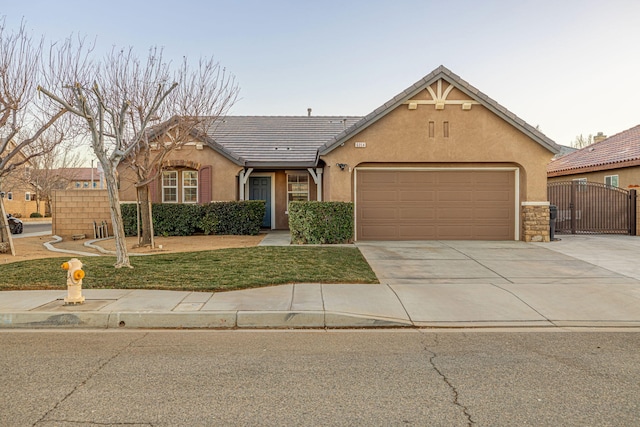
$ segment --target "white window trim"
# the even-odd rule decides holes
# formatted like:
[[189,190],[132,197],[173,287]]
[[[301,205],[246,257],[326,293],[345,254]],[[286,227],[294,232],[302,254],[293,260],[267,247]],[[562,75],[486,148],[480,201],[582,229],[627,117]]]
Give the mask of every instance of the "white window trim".
[[[604,181],[605,185],[612,187],[619,187],[619,177],[616,173],[616,175],[608,175],[604,177]],[[615,185],[612,184],[614,183],[608,184],[607,184],[607,180],[608,178],[611,183],[615,177]]]
[[29,192],[25,192],[25,201],[31,201],[31,193]]
[[285,212],[286,215],[288,215],[288,208],[290,200],[289,199],[289,195],[295,193],[301,193],[303,192],[297,191],[289,191],[289,177],[294,176],[306,176],[307,178],[307,192],[306,190],[307,201],[311,200],[310,199],[310,174],[306,171],[300,171],[299,173],[297,172],[288,173],[286,174],[287,178],[287,208]]
[[[189,204],[198,204],[199,186],[199,176],[198,171],[194,170],[185,170],[180,173],[182,178],[181,183],[182,181],[182,203]],[[185,172],[195,173],[196,185],[194,186],[189,186],[185,185]],[[185,189],[190,188],[196,188],[196,201],[186,201],[186,194]]]
[[[161,181],[162,203],[177,203],[178,201],[178,171],[174,170],[170,170],[172,171],[164,171],[162,172]],[[164,174],[167,173],[175,174],[175,178],[176,184],[175,186],[166,186],[164,182]],[[176,196],[175,200],[166,201],[165,197],[165,193],[164,189],[166,188],[175,188],[176,192]]]

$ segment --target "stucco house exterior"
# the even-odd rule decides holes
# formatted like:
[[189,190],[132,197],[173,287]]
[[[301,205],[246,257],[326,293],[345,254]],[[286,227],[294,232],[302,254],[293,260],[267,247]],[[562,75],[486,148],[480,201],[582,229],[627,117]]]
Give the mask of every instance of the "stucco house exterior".
[[547,167],[547,171],[549,182],[564,181],[578,179],[596,182],[622,188],[640,188],[640,125],[631,128],[609,137],[599,140],[588,146],[551,161]]
[[[167,203],[206,203],[212,201],[258,199],[267,200],[267,212],[263,226],[272,229],[288,229],[287,205],[292,200],[354,201],[357,240],[394,240],[439,239],[548,241],[548,204],[546,192],[546,166],[559,148],[553,141],[446,68],[441,66],[369,114],[363,117],[323,117],[315,116],[285,117],[226,117],[218,120],[204,136],[193,132],[194,140],[169,155],[163,166],[161,176],[150,185],[153,201]],[[119,171],[121,200],[133,202],[136,198],[132,172],[123,165]]]
[[[553,160],[547,165],[548,183],[555,183],[568,181],[603,184],[608,188],[618,187],[620,193],[625,190],[631,200],[630,211],[630,234],[640,234],[640,214],[638,210],[637,195],[640,188],[640,125],[631,128],[609,137],[598,134],[594,143],[562,157]],[[603,215],[608,218],[616,216],[610,202],[604,202],[607,206],[602,207]],[[594,200],[591,204],[595,205],[599,202]],[[626,218],[626,212],[622,214]]]

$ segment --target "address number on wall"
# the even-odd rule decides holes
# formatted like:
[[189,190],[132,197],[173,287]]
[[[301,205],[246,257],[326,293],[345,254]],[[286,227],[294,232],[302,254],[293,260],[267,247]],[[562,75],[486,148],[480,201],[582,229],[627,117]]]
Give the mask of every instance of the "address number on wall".
[[366,142],[355,142],[355,147],[358,148],[366,148]]

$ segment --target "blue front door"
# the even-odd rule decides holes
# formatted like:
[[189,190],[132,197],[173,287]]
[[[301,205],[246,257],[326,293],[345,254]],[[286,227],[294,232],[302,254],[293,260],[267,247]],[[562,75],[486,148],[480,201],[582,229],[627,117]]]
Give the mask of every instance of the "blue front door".
[[266,211],[263,220],[262,227],[271,228],[271,177],[250,177],[249,182],[249,200],[266,200]]

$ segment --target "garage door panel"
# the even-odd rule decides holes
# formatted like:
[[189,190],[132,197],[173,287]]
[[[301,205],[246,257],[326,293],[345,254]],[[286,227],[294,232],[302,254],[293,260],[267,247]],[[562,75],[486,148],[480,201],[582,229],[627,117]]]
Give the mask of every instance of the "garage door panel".
[[429,239],[512,240],[515,235],[515,173],[511,170],[494,171],[472,170],[374,170],[358,169],[357,176],[356,212],[357,236],[358,240],[418,240]]
[[437,184],[438,181],[437,176],[431,175],[425,175],[419,171],[390,171],[389,174],[395,175],[395,181],[401,185],[410,186],[417,186],[430,185]]
[[362,219],[368,221],[393,220],[398,220],[397,208],[390,207],[388,208],[364,208],[361,213],[362,213]]
[[474,198],[474,192],[471,190],[462,190],[457,188],[452,190],[448,190],[444,189],[438,192],[438,201],[445,202],[472,202]]
[[422,208],[403,207],[398,209],[399,214],[398,217],[401,220],[411,220],[415,222],[420,221],[431,221],[436,219],[436,208]]
[[417,203],[424,202],[433,202],[436,198],[436,192],[429,190],[419,190],[417,189],[412,191],[402,190],[399,193],[398,201],[403,202]]
[[400,240],[398,233],[398,227],[395,225],[389,225],[385,226],[372,224],[373,225],[368,225],[359,227],[360,232],[364,235],[371,236],[375,236],[375,238],[371,238],[367,240]]
[[510,201],[513,199],[512,194],[508,191],[498,190],[494,191],[481,190],[474,192],[474,200],[476,201],[499,202]]
[[415,240],[415,235],[434,235],[437,231],[435,225],[428,225],[400,225],[398,228],[398,233],[397,240]]
[[398,192],[390,190],[384,191],[383,189],[378,191],[366,191],[362,193],[362,200],[365,202],[394,202],[398,201],[399,197]]

